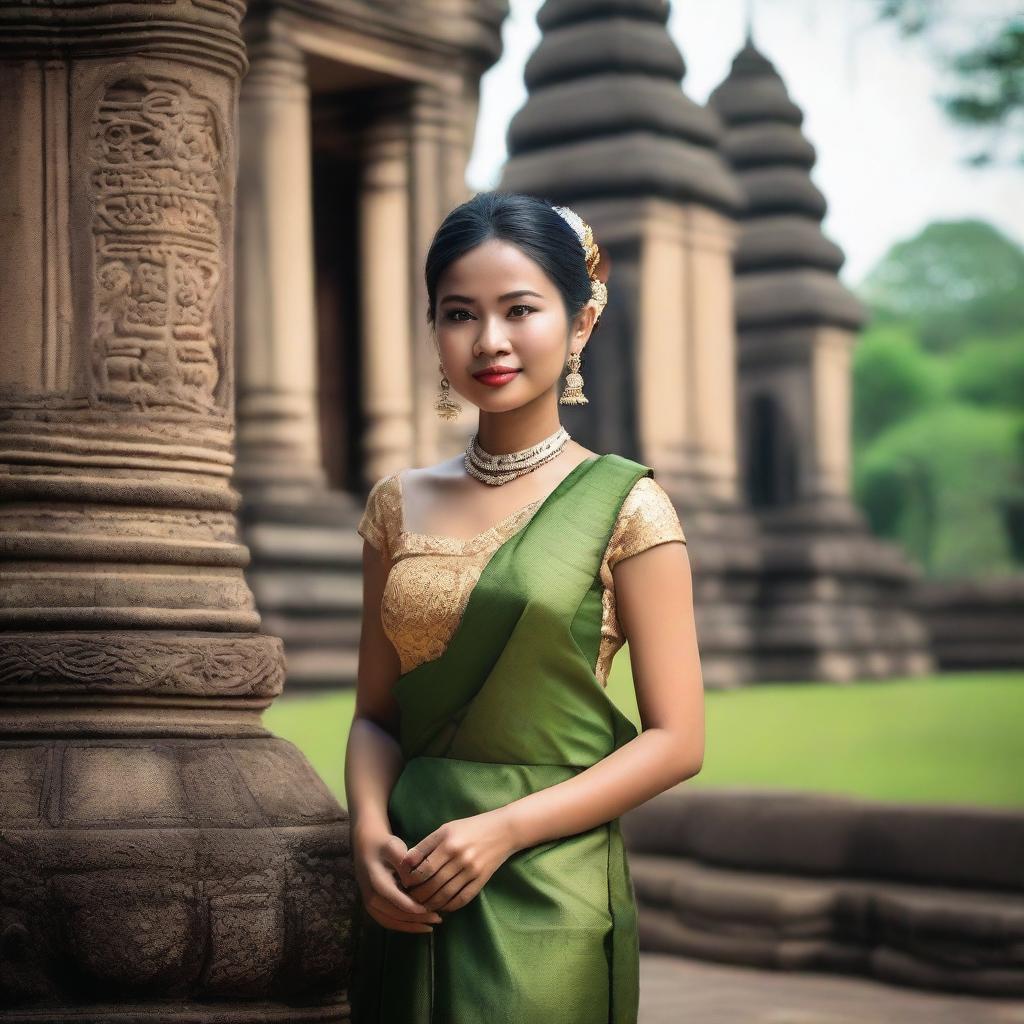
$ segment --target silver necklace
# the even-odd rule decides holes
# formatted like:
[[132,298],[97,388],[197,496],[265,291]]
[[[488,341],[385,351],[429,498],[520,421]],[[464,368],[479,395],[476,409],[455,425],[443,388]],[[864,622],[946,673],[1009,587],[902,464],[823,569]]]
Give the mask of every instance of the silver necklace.
[[518,451],[498,455],[494,455],[481,448],[476,432],[465,449],[464,463],[467,472],[478,480],[493,486],[501,485],[528,473],[554,458],[563,450],[571,437],[561,425],[554,433],[531,447]]

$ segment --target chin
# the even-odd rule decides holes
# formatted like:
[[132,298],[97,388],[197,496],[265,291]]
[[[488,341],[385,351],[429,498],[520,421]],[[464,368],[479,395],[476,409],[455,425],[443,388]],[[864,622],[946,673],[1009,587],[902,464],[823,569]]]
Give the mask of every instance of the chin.
[[484,406],[504,406],[509,404],[511,395],[515,394],[521,396],[513,400],[515,405],[522,404],[521,391],[516,385],[520,382],[516,379],[498,388],[493,387],[475,380],[474,377],[470,391],[473,396],[472,400],[477,404]]

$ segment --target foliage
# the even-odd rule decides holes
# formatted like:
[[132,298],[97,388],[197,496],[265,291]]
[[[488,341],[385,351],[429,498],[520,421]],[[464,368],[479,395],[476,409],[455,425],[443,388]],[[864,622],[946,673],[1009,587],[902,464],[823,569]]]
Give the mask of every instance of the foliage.
[[929,575],[948,577],[1020,572],[1024,561],[1024,328],[1024,250],[986,223],[966,221],[931,224],[914,238],[895,245],[863,283],[862,296],[874,313],[873,323],[855,350],[853,364],[854,492],[874,531],[901,544]]
[[949,368],[950,393],[954,398],[977,404],[1002,407],[1008,409],[1020,408],[1024,401],[1024,328],[1016,333],[996,339],[973,339],[966,342],[953,354]]
[[1011,410],[949,402],[928,408],[889,428],[868,445],[856,462],[853,491],[876,532],[897,540],[933,577],[963,577],[1014,572],[1015,553],[1006,524],[1007,510],[1024,500],[1021,443],[1024,432],[1024,414]]
[[1024,250],[1014,241],[984,221],[971,219],[951,222],[932,222],[913,238],[895,244],[866,277],[857,292],[872,311],[876,323],[899,321],[909,326],[929,350],[948,350],[969,336],[992,336],[1019,330],[1024,323]]
[[[940,51],[939,62],[957,81],[957,91],[941,98],[940,102],[951,119],[976,131],[989,131],[985,144],[969,158],[969,163],[979,167],[995,163],[1001,143],[1006,141],[1017,150],[1011,159],[1024,164],[1024,15],[1019,9],[1000,15],[978,9],[972,12],[971,33],[976,40],[970,45],[956,49],[945,46]],[[904,36],[935,36],[955,19],[948,3],[941,0],[875,0],[880,19],[895,22]],[[961,5],[959,19],[964,20],[964,6],[970,11],[970,5]]]
[[853,432],[855,448],[860,448],[895,424],[937,403],[943,397],[945,389],[944,366],[934,357],[923,351],[915,335],[905,324],[893,323],[875,327],[865,334],[856,349],[853,367]]

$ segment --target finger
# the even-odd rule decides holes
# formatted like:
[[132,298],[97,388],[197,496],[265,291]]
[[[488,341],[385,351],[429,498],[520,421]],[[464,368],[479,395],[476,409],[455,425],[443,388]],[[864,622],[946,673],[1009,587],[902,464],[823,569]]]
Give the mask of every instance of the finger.
[[430,834],[406,852],[399,865],[401,870],[406,873],[414,869],[435,850],[445,837],[445,833],[439,828]]
[[[476,883],[476,873],[470,869],[464,869],[452,878],[438,893],[430,902],[438,912],[458,909],[450,904],[462,895],[463,891]],[[465,898],[465,903],[469,901],[476,892],[469,892]]]
[[449,861],[423,881],[416,883],[408,889],[409,894],[424,906],[429,906],[435,903],[439,897],[437,895],[461,870],[457,862]]
[[386,841],[381,849],[381,856],[393,867],[398,868],[407,852],[407,847],[405,843],[399,836],[392,834]]
[[433,925],[429,924],[404,921],[398,918],[393,917],[381,911],[375,911],[370,914],[382,926],[396,931],[418,933],[431,933],[433,930]]
[[421,915],[425,913],[430,913],[430,908],[426,907],[416,899],[401,889],[394,878],[385,868],[378,871],[370,870],[370,880],[374,893],[397,909],[413,915]]
[[425,921],[432,918],[436,913],[432,908],[424,907],[419,910],[411,910],[399,905],[388,898],[386,894],[371,890],[366,899],[367,903],[394,916],[413,921]]
[[419,913],[412,913],[399,908],[382,897],[376,894],[372,894],[367,902],[370,907],[397,919],[418,923],[441,923],[440,915],[435,911],[429,909]]
[[436,879],[439,885],[444,879],[437,879],[438,872],[442,870],[449,862],[443,861],[441,851],[435,850],[420,862],[417,866],[404,870],[402,879],[407,891]]
[[451,898],[448,903],[437,909],[439,914],[447,914],[459,909],[473,900],[481,890],[482,886],[478,883],[471,883],[466,885]]

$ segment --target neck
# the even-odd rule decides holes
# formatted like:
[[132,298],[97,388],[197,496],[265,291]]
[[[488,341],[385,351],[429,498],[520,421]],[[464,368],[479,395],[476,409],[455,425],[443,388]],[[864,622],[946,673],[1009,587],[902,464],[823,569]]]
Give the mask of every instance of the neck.
[[539,443],[557,431],[561,425],[556,409],[552,407],[531,411],[528,405],[508,412],[498,413],[480,412],[477,432],[479,443],[485,451],[493,455],[501,455],[523,450]]

